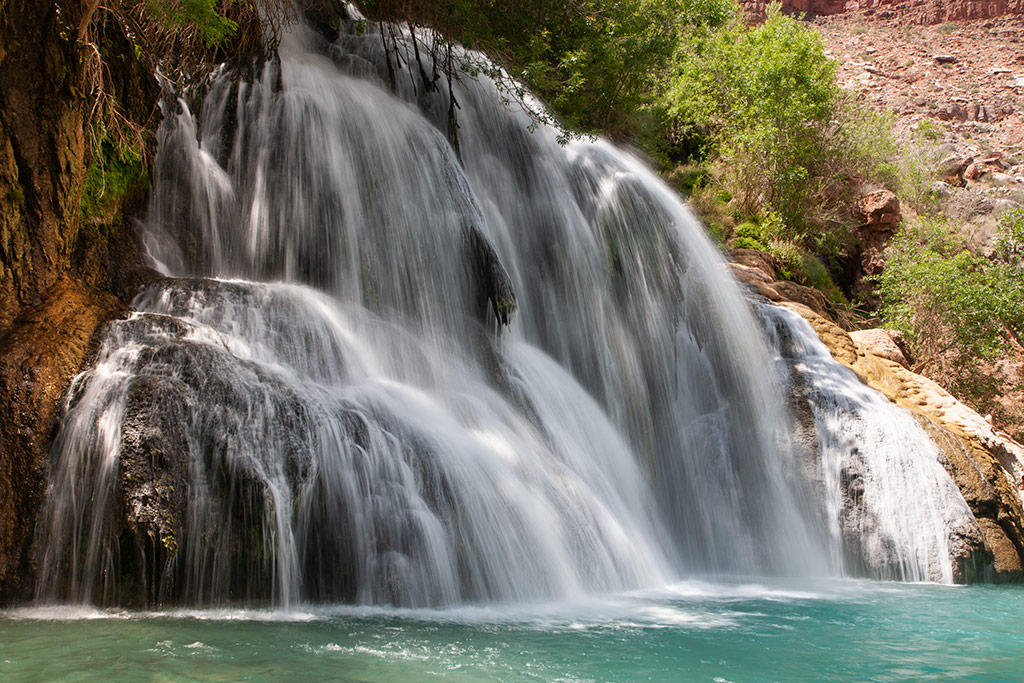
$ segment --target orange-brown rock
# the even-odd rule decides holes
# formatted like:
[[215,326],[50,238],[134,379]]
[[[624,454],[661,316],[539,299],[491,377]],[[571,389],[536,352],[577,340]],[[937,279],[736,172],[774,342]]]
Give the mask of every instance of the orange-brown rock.
[[[103,110],[93,96],[96,48],[82,40],[77,26],[87,24],[97,4],[66,0],[41,3],[30,0],[0,1],[0,605],[24,596],[31,590],[30,551],[33,521],[43,494],[52,421],[62,392],[81,365],[96,327],[117,308],[115,295],[126,301],[152,273],[143,267],[139,240],[124,215],[144,197],[142,177],[101,216],[83,216],[82,193],[88,163],[98,151],[86,131],[101,129],[93,114]],[[106,94],[117,98],[118,110],[135,122],[146,122],[155,113],[158,90],[148,66],[136,58],[133,46],[118,21],[94,23],[97,43],[103,44],[103,81]]]
[[893,192],[884,189],[867,193],[859,197],[854,204],[852,214],[859,222],[853,232],[855,239],[854,246],[850,255],[856,265],[853,280],[852,292],[861,295],[868,306],[874,310],[880,303],[872,281],[885,270],[885,248],[891,238],[898,230],[901,218],[900,205],[899,200]]
[[[783,10],[790,13],[800,13],[812,16],[824,16],[850,12],[860,12],[880,15],[881,18],[899,18],[913,23],[934,24],[950,21],[984,19],[1009,15],[1024,14],[1024,1],[1020,0],[783,0],[782,5]],[[768,4],[767,0],[741,0],[741,4],[750,14],[763,17]]]
[[36,509],[41,501],[46,485],[50,431],[59,400],[70,378],[80,369],[89,352],[90,342],[99,325],[120,309],[120,304],[112,296],[90,292],[76,280],[60,280],[47,291],[42,304],[25,312],[8,335],[0,343],[0,414],[4,418],[0,423],[0,489],[4,494],[0,499],[0,583],[9,597],[26,593],[31,560],[29,550]]
[[893,192],[884,189],[867,193],[859,197],[856,201],[853,208],[854,216],[861,221],[862,228],[877,232],[894,232],[901,218],[899,200]]
[[758,294],[773,302],[797,302],[809,308],[822,316],[831,317],[834,313],[833,308],[826,297],[817,289],[792,282],[777,279],[778,262],[771,254],[751,249],[734,249],[726,253],[733,276],[739,281],[747,285]]

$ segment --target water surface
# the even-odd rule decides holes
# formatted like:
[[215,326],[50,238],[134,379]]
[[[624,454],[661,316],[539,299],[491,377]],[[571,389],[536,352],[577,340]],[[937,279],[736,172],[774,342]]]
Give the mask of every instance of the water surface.
[[234,609],[156,612],[103,611],[72,607],[30,608],[0,613],[0,677],[4,680],[225,680],[276,681],[306,678],[358,681],[454,680],[673,681],[863,681],[944,680],[1017,681],[1024,675],[1024,591],[1017,587],[970,587],[842,581],[814,584],[687,581],[659,590],[596,598],[583,602],[534,605],[465,607],[447,610],[405,610],[371,607],[302,606],[288,611]]

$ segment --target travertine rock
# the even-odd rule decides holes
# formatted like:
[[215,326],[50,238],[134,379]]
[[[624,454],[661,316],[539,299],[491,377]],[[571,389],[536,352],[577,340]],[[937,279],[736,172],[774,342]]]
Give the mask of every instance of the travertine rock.
[[875,355],[897,363],[906,368],[910,368],[905,350],[907,344],[899,332],[878,328],[877,329],[861,330],[849,332],[851,337],[857,345],[865,348]]

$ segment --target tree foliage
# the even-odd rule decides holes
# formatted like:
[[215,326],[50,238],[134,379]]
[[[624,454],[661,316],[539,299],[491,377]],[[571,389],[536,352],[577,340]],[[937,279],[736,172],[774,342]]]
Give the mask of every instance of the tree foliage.
[[191,29],[196,31],[208,45],[215,45],[237,32],[238,24],[218,11],[219,7],[222,3],[218,0],[146,0],[146,8],[155,18],[174,30]]
[[652,126],[662,125],[661,109],[667,69],[684,33],[696,26],[720,26],[738,13],[733,0],[523,0],[511,3],[492,0],[461,0],[410,2],[403,0],[369,0],[361,5],[374,18],[411,21],[434,27],[451,39],[497,58],[513,77],[521,80],[553,109],[566,127],[581,132],[597,132],[633,138],[644,136]]
[[720,31],[690,34],[677,51],[672,78],[666,95],[671,112],[681,126],[699,126],[712,142],[712,152],[726,160],[726,184],[750,214],[765,205],[778,212],[788,226],[801,226],[820,184],[833,181],[820,172],[837,139],[837,121],[841,100],[835,78],[836,64],[825,55],[820,35],[781,13],[779,4],[770,5],[766,22],[753,29],[735,20]]

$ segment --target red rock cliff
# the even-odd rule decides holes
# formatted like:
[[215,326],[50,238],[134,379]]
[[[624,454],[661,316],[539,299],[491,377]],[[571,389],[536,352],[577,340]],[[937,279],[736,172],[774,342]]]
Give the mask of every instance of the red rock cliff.
[[[848,12],[873,12],[885,17],[897,17],[910,23],[933,24],[952,21],[986,19],[1007,15],[1024,14],[1024,0],[781,0],[784,11],[792,13],[803,13],[809,16],[820,16]],[[752,14],[762,17],[768,4],[767,0],[741,0],[741,4]]]

